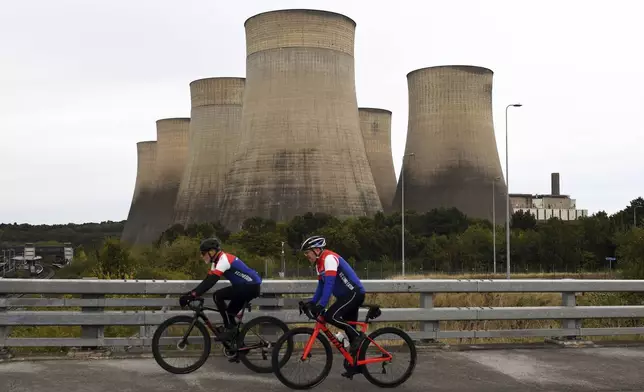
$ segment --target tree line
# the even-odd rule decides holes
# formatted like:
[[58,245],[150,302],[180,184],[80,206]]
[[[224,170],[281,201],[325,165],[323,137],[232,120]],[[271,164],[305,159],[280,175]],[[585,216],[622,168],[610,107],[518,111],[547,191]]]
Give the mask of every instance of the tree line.
[[[165,231],[154,245],[131,247],[121,243],[115,238],[108,238],[102,246],[84,254],[86,260],[85,273],[89,269],[95,275],[115,277],[198,279],[203,277],[204,267],[197,254],[199,240],[216,234],[222,241],[227,251],[234,253],[263,274],[268,263],[279,266],[282,262],[289,268],[298,265],[308,267],[298,250],[303,239],[312,234],[326,235],[330,248],[339,253],[354,266],[368,266],[399,272],[402,249],[401,234],[401,213],[384,214],[378,213],[372,217],[358,217],[343,219],[320,213],[309,213],[286,222],[278,222],[256,217],[245,220],[240,231],[232,233],[216,222],[190,225],[186,228],[176,224]],[[516,272],[579,272],[606,271],[611,260],[611,268],[619,268],[628,277],[644,277],[644,229],[634,226],[635,209],[644,206],[643,198],[637,198],[621,211],[611,215],[601,212],[573,221],[563,221],[555,218],[539,223],[529,213],[515,212],[511,219],[510,249],[512,270]],[[405,257],[408,270],[431,272],[491,273],[494,256],[493,228],[490,221],[470,218],[455,208],[433,210],[425,213],[407,212],[405,216]],[[506,240],[504,224],[496,226],[496,261],[498,271],[504,271],[506,256]],[[301,275],[310,275],[310,271],[303,270]],[[644,218],[643,207],[640,214]]]
[[[175,225],[166,230],[154,245],[130,247],[118,242],[124,222],[107,222],[78,225],[0,225],[0,240],[28,242],[49,241],[71,242],[77,247],[76,258],[92,264],[91,271],[112,276],[158,277],[175,275],[187,278],[200,278],[203,274],[203,266],[195,255],[199,239],[214,235],[220,237],[228,251],[234,252],[263,273],[268,260],[272,266],[284,263],[288,268],[300,264],[306,266],[298,250],[303,239],[312,234],[325,235],[330,247],[355,266],[367,265],[397,273],[402,255],[402,228],[400,211],[390,214],[378,213],[371,217],[357,217],[341,219],[323,213],[309,213],[286,222],[278,222],[257,217],[247,219],[239,231],[232,233],[217,222],[196,224],[185,227]],[[644,199],[637,198],[621,211],[611,215],[601,212],[573,221],[563,221],[555,218],[539,223],[528,213],[516,212],[511,217],[510,250],[512,269],[517,272],[549,272],[602,271],[608,269],[610,257],[612,267],[630,270],[644,269],[644,240],[641,228],[634,227],[635,209],[641,207],[638,222],[644,222]],[[505,224],[498,225],[494,236],[491,221],[470,218],[454,207],[421,213],[409,211],[405,214],[405,260],[409,270],[431,272],[491,272],[496,249],[497,270],[504,271],[506,258]]]

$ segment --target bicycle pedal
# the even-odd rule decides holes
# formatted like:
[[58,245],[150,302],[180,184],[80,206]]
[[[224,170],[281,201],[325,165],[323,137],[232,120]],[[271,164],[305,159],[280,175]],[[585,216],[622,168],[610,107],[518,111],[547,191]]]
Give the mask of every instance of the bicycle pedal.
[[350,379],[348,380],[353,380],[353,378],[354,374],[349,372],[345,372],[341,374],[344,377]]
[[238,357],[236,356],[232,358],[230,358],[227,360],[231,363],[239,363],[240,361]]

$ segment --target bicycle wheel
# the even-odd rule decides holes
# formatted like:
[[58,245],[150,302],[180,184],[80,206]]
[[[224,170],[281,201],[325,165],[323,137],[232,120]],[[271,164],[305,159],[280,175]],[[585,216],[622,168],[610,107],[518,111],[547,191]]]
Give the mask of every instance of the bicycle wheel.
[[[302,360],[302,355],[304,347],[313,335],[314,329],[309,327],[299,327],[290,330],[285,334],[276,342],[271,355],[272,365],[275,376],[286,386],[291,389],[301,390],[313,388],[323,382],[328,375],[332,367],[333,359],[332,349],[330,344],[326,338],[320,332],[316,338],[321,344],[322,348],[316,347],[312,348],[306,360]],[[294,362],[298,364],[311,361],[314,356],[319,358],[319,354],[324,354],[321,363],[317,368],[322,368],[321,373],[310,381],[306,382],[297,382],[288,378],[287,373],[291,374],[294,372],[284,372],[284,368],[287,368],[288,363],[281,364],[279,357],[281,348],[285,344],[297,345],[301,347],[294,351],[294,355],[289,354],[288,359],[294,359]],[[306,335],[299,339],[297,335]]]
[[[259,332],[255,332],[251,329],[261,326],[267,329],[270,334],[281,331],[285,335],[289,330],[288,326],[282,321],[272,316],[261,316],[251,320],[247,323],[243,325],[238,337],[238,356],[242,363],[249,369],[258,373],[272,373],[272,363],[268,356],[271,355],[272,348],[278,338],[272,339],[267,339],[259,335]],[[292,340],[287,348],[288,356],[283,357],[285,358],[281,363],[287,362],[293,349]],[[258,365],[250,361],[257,359],[264,362]],[[249,335],[257,336],[258,339],[249,338]],[[254,347],[246,351],[243,347]]]
[[[375,379],[368,367],[370,365],[361,365],[362,373],[367,380],[374,385],[383,388],[393,388],[398,386],[405,382],[412,375],[417,359],[417,353],[415,345],[409,335],[400,329],[393,327],[386,327],[376,330],[368,336],[374,340],[378,337],[385,334],[398,335],[398,339],[402,340],[403,344],[402,349],[404,345],[408,346],[411,356],[409,365],[400,377],[390,381],[382,381]],[[373,344],[371,340],[365,339],[360,346],[359,360],[365,360],[367,358],[367,349],[371,346],[378,354],[369,357],[376,357],[382,355],[382,350]],[[385,373],[385,364],[389,364],[392,362],[381,362],[372,364],[381,367],[383,373]],[[393,357],[394,361],[396,358],[396,350],[387,350]],[[384,340],[394,340],[389,337]],[[383,344],[377,343],[378,347]]]
[[[193,372],[202,366],[206,361],[210,353],[211,347],[211,342],[209,333],[203,323],[199,320],[189,316],[179,315],[166,320],[158,327],[153,336],[152,343],[152,349],[153,355],[157,363],[164,369],[169,372],[176,374],[185,374]],[[183,358],[190,358],[195,356],[199,352],[187,350],[191,341],[203,342],[203,346],[196,362],[191,365],[184,367],[175,367],[166,362],[160,351],[160,347],[166,344],[161,344],[162,335],[167,332],[168,337],[163,337],[164,341],[175,341],[168,344],[180,352]],[[171,334],[171,328],[183,323],[187,324],[188,329],[195,322],[190,332],[197,330],[203,336],[200,340],[198,337],[188,336],[188,344],[182,346],[179,344],[181,340],[186,333],[185,331],[181,331]]]

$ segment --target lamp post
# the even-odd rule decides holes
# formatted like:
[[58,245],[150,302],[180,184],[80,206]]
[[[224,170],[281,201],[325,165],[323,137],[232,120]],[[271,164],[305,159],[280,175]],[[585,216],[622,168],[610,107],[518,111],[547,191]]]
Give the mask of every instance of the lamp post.
[[636,227],[637,227],[637,209],[642,207],[640,206],[634,206],[633,219],[633,226]]
[[496,268],[496,231],[495,208],[495,182],[501,179],[501,177],[497,177],[493,180],[492,185],[492,201],[493,235],[493,272],[495,275],[497,271]]
[[405,157],[410,156],[414,156],[414,153],[411,153],[403,155],[403,164],[401,170],[401,203],[402,225],[402,231],[401,229],[402,236],[401,240],[402,242],[401,246],[402,258],[402,276],[405,277],[405,219],[404,196],[404,188],[405,190],[404,181],[404,173]]
[[507,194],[506,205],[507,209],[506,216],[506,278],[510,280],[510,220],[511,216],[509,184],[509,167],[508,132],[508,109],[511,107],[521,107],[523,104],[518,103],[514,104],[506,105],[505,114],[506,140],[506,176]]

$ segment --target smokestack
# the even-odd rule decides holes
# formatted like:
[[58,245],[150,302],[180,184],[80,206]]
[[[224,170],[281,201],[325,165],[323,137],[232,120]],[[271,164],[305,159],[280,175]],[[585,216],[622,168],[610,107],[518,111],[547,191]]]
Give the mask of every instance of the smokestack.
[[247,52],[246,69],[246,88],[244,98],[239,153],[226,176],[222,223],[231,230],[238,230],[245,219],[255,216],[281,221],[310,212],[324,212],[339,217],[371,215],[382,209],[370,168],[360,130],[355,88],[354,49],[355,22],[344,15],[316,10],[283,10],[263,13],[249,18],[245,23]]
[[559,173],[551,173],[551,194],[554,195],[560,195],[560,178]]
[[182,178],[175,206],[174,222],[186,226],[193,223],[217,222],[220,218],[220,205],[223,194],[223,182],[239,143],[239,134],[242,110],[242,102],[245,85],[245,78],[231,77],[220,77],[195,80],[190,83],[191,101],[191,115],[188,158]]
[[364,141],[367,156],[378,194],[382,205],[386,213],[390,212],[393,199],[396,189],[396,177],[393,162],[391,146],[391,126],[392,112],[384,109],[370,108],[359,108],[360,127]]
[[[506,219],[506,188],[497,150],[492,117],[492,92],[493,72],[486,68],[471,66],[438,66],[415,70],[408,74],[409,106],[408,130],[405,154],[415,154],[404,159],[403,168],[405,188],[405,209],[415,210],[421,213],[440,207],[448,208],[455,207],[470,217],[492,220],[492,193],[494,188],[496,220],[502,221]],[[392,208],[401,209],[401,183],[399,180]]]
[[148,225],[146,218],[146,210],[152,202],[153,196],[153,189],[155,181],[156,149],[156,141],[145,141],[137,143],[137,171],[133,197],[127,219],[121,237],[121,242],[132,244],[138,244],[139,233]]

